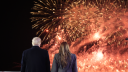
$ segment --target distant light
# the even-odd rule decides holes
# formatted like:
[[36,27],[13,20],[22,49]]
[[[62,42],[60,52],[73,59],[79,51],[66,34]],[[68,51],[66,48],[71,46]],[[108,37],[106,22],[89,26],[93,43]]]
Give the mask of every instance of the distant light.
[[103,56],[102,52],[98,52],[97,55],[97,59],[102,59],[103,57]]
[[46,33],[47,32],[50,30],[46,29]]
[[58,18],[61,19],[61,17]]
[[103,56],[102,53],[98,53],[97,55],[98,57],[102,57]]
[[97,32],[95,35],[95,38],[99,38],[99,34]]
[[59,36],[59,41],[61,39]]
[[100,36],[99,33],[95,33],[93,38],[97,40],[101,37]]
[[61,37],[58,36],[58,39],[61,40]]

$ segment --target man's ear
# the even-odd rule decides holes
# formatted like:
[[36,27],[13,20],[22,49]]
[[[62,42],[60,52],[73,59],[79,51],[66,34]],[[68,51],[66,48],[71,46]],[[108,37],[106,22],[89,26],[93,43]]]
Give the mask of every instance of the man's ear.
[[33,41],[32,44],[33,46]]

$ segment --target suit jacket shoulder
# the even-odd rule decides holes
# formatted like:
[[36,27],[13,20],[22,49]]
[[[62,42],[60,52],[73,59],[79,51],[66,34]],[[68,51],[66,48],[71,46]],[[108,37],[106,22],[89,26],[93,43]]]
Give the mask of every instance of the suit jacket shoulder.
[[24,50],[22,55],[21,66],[21,72],[50,72],[50,64],[48,51],[40,48],[36,46],[33,47],[29,49]]
[[[49,53],[48,52],[48,51],[44,49],[38,48],[39,50],[40,51],[44,53],[45,54]],[[31,52],[32,48],[30,48],[23,51],[24,55],[25,54],[29,52]]]

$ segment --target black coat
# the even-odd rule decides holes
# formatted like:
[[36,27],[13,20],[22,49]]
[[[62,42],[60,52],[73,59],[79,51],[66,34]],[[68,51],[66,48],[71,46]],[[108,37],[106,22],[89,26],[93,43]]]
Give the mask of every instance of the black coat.
[[21,72],[50,72],[50,64],[48,51],[43,49],[39,48],[39,46],[32,46],[32,48],[28,49],[24,51],[23,51],[21,63]]
[[51,72],[78,72],[77,66],[77,62],[76,55],[71,53],[71,61],[68,60],[67,66],[65,68],[61,68],[63,67],[57,63],[57,55],[59,54],[55,54],[54,58]]

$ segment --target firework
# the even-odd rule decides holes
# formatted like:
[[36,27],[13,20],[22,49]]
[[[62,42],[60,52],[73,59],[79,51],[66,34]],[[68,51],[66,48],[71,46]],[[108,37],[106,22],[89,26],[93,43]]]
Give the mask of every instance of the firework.
[[53,1],[55,0],[49,0],[43,1],[39,0],[39,2],[34,2],[36,3],[33,9],[39,11],[37,12],[30,12],[34,15],[39,15],[36,17],[32,17],[32,22],[35,21],[37,22],[32,27],[38,29],[36,28],[40,27],[38,32],[36,33],[41,35],[44,31],[47,32],[47,33],[43,39],[44,40],[49,40],[49,44],[47,44],[42,47],[43,49],[47,49],[49,53],[51,65],[55,54],[58,53],[60,44],[64,41],[68,42],[69,45],[70,43],[70,51],[75,54],[77,55],[77,63],[79,72],[102,72],[100,71],[105,72],[105,71],[112,72],[127,72],[128,70],[128,61],[127,57],[128,55],[127,53],[128,41],[125,40],[128,35],[128,25],[127,27],[128,21],[128,11],[125,0],[91,0],[93,1],[87,0],[72,0],[74,1],[68,0],[65,1],[61,0]]
[[[33,25],[33,29],[34,28],[38,29],[36,28],[40,27],[40,29],[37,33],[38,35],[40,31],[40,35],[39,36],[47,29],[48,31],[43,40],[46,39],[48,40],[49,38],[49,41],[55,37],[56,36],[52,34],[55,33],[61,29],[64,29],[64,32],[67,36],[70,41],[74,41],[78,38],[80,38],[84,36],[88,36],[94,33],[97,33],[101,28],[101,31],[106,30],[114,29],[113,24],[117,23],[116,24],[116,29],[119,28],[121,28],[121,25],[118,23],[114,22],[114,20],[121,20],[121,16],[125,14],[126,10],[125,0],[118,3],[119,2],[113,1],[111,2],[110,0],[104,1],[106,0],[100,1],[90,1],[84,0],[86,1],[81,0],[75,1],[76,0],[72,1],[68,0],[67,1],[57,0],[59,1],[49,0],[43,1],[39,0],[39,2],[34,2],[36,3],[33,9],[39,11],[37,12],[31,12],[31,14],[36,15],[38,15],[38,17],[32,17],[32,22],[35,21],[37,22]],[[118,31],[114,31],[112,32],[116,32]],[[59,25],[60,27],[60,28],[58,27]],[[56,27],[56,31],[55,29]],[[110,32],[109,30],[108,32]],[[109,26],[111,27],[108,27]]]

